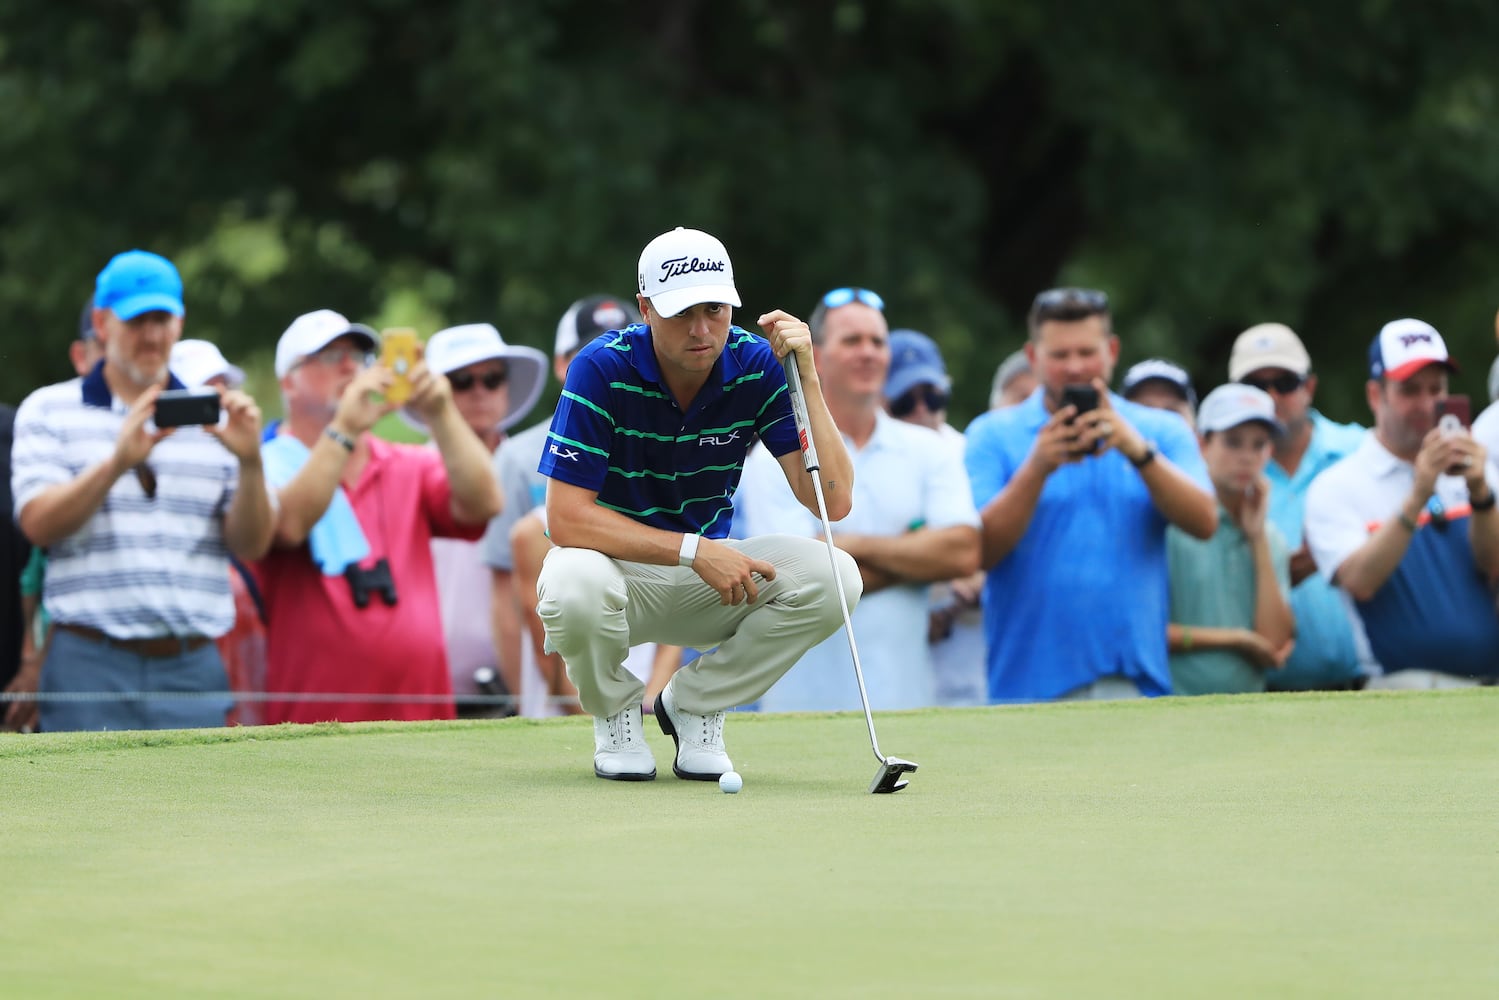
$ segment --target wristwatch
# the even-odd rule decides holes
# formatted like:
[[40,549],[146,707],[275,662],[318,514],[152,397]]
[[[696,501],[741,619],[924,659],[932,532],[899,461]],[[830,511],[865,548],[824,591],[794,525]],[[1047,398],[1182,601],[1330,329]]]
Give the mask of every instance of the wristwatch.
[[1132,466],[1137,469],[1142,469],[1148,465],[1156,459],[1158,455],[1158,451],[1153,444],[1147,443],[1147,447],[1138,458],[1128,458]]

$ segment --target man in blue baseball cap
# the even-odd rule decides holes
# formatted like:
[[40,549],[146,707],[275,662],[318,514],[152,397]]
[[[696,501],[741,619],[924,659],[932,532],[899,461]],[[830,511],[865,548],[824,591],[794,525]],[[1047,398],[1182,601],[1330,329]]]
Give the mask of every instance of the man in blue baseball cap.
[[178,728],[223,725],[230,702],[226,674],[214,642],[234,621],[227,555],[254,560],[268,549],[275,523],[260,460],[260,410],[249,396],[236,390],[221,390],[222,419],[216,424],[157,428],[157,402],[163,391],[186,388],[169,371],[169,354],[183,327],[182,280],[170,260],[136,249],[114,257],[97,276],[91,324],[104,355],[83,377],[39,389],[24,401],[17,415],[12,460],[12,480],[17,522],[30,541],[49,550],[42,601],[55,626],[39,679],[41,729],[48,730]]

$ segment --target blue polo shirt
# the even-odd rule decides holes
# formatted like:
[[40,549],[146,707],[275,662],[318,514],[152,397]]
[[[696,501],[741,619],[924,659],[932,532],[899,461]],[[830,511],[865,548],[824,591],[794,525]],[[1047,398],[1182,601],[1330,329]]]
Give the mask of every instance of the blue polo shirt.
[[[1321,574],[1312,574],[1291,591],[1290,606],[1297,625],[1296,645],[1284,668],[1269,673],[1267,683],[1269,690],[1304,690],[1343,684],[1362,674],[1355,642],[1341,596]],[[1310,415],[1313,425],[1311,441],[1294,475],[1290,475],[1273,459],[1265,470],[1271,485],[1267,518],[1280,532],[1292,553],[1302,546],[1307,491],[1318,474],[1357,450],[1367,431],[1357,423],[1339,424],[1313,410]]]
[[[988,572],[983,601],[990,701],[1003,702],[1049,700],[1109,675],[1128,677],[1148,696],[1171,693],[1166,640],[1168,589],[1165,518],[1159,513],[1139,472],[1115,450],[1058,468],[1046,481],[1028,528],[1015,548]],[[1002,491],[1030,454],[1041,427],[1050,419],[1039,388],[1023,404],[979,415],[967,429],[966,463],[979,510]],[[1194,433],[1178,413],[1139,406],[1111,393],[1111,405],[1166,458],[1210,493],[1211,487]]]
[[727,538],[732,520],[732,497],[738,485],[746,453],[756,434],[777,458],[799,447],[784,371],[766,339],[735,326],[730,328],[726,346],[686,413],[679,408],[662,381],[648,325],[636,324],[595,338],[572,360],[539,466],[541,474],[598,493],[597,503],[648,525],[672,531],[698,533],[711,538]]

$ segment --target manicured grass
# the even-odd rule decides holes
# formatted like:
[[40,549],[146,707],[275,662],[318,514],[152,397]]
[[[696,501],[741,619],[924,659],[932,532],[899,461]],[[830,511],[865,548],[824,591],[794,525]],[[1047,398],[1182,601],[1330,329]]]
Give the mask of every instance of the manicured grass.
[[591,725],[582,719],[0,738],[8,896],[0,943],[6,996],[695,996],[940,997],[1493,996],[1499,987],[1492,915],[1499,890],[1499,692],[1250,697],[891,714],[878,718],[883,749],[921,762],[909,789],[889,797],[864,794],[875,771],[861,716],[731,716],[726,735],[746,787],[737,797],[669,776],[669,742],[648,725],[663,775],[651,784],[613,784],[591,777]]

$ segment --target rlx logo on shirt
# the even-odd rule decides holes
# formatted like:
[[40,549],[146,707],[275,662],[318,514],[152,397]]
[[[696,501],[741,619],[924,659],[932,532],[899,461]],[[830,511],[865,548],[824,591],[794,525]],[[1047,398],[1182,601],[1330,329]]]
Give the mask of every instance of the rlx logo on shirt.
[[708,435],[700,436],[699,441],[699,446],[708,445],[721,446],[728,445],[739,438],[739,431],[734,431],[726,436],[718,436]]
[[550,453],[564,459],[577,462],[579,459],[579,452],[575,449],[559,449],[557,445],[553,444],[549,447]]

